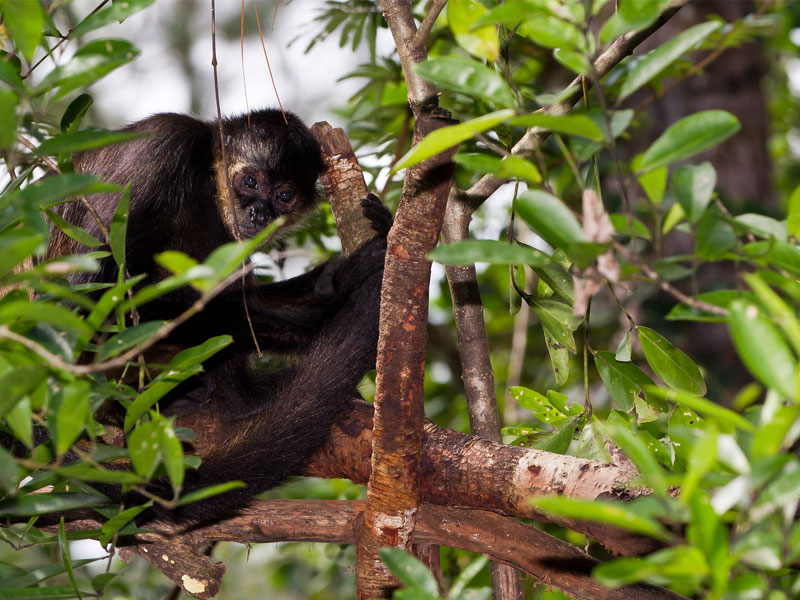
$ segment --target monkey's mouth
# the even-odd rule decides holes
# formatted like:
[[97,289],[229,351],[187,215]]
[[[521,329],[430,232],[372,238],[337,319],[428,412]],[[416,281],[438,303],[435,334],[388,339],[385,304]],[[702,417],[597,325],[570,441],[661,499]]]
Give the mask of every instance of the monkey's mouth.
[[240,213],[239,226],[240,233],[246,237],[253,237],[265,228],[273,219],[269,211],[264,209],[267,207],[256,204],[249,206]]

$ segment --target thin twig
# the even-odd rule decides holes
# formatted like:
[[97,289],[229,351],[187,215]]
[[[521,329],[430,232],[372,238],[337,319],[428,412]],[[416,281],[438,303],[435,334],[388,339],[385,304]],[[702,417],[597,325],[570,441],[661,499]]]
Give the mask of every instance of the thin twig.
[[412,44],[416,46],[426,45],[429,35],[439,15],[447,3],[447,0],[431,0],[423,20],[413,38]]

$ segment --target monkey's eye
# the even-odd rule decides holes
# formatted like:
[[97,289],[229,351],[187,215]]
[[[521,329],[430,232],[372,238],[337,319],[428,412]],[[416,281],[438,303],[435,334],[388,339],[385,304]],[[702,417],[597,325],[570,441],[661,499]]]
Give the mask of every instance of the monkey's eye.
[[253,189],[258,189],[258,184],[256,179],[252,176],[247,175],[243,177],[242,182],[246,187]]
[[283,202],[287,203],[291,201],[294,197],[292,190],[284,189],[278,192],[278,199]]

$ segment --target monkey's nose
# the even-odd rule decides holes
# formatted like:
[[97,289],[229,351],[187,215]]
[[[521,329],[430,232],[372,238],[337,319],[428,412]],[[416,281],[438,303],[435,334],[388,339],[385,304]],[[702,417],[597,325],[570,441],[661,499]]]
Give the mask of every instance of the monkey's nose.
[[268,219],[266,213],[263,209],[258,209],[254,206],[250,206],[247,210],[247,215],[248,219],[253,226],[260,228],[266,225]]

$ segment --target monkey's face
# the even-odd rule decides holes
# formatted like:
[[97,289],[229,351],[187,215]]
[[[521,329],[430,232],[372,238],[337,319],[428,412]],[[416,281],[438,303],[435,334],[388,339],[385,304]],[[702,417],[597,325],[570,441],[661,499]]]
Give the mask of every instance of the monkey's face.
[[285,215],[291,223],[313,206],[313,190],[303,190],[291,180],[283,177],[276,177],[268,172],[251,167],[246,167],[233,175],[231,182],[236,197],[235,201],[236,219],[240,234],[244,237],[252,237],[277,218]]

